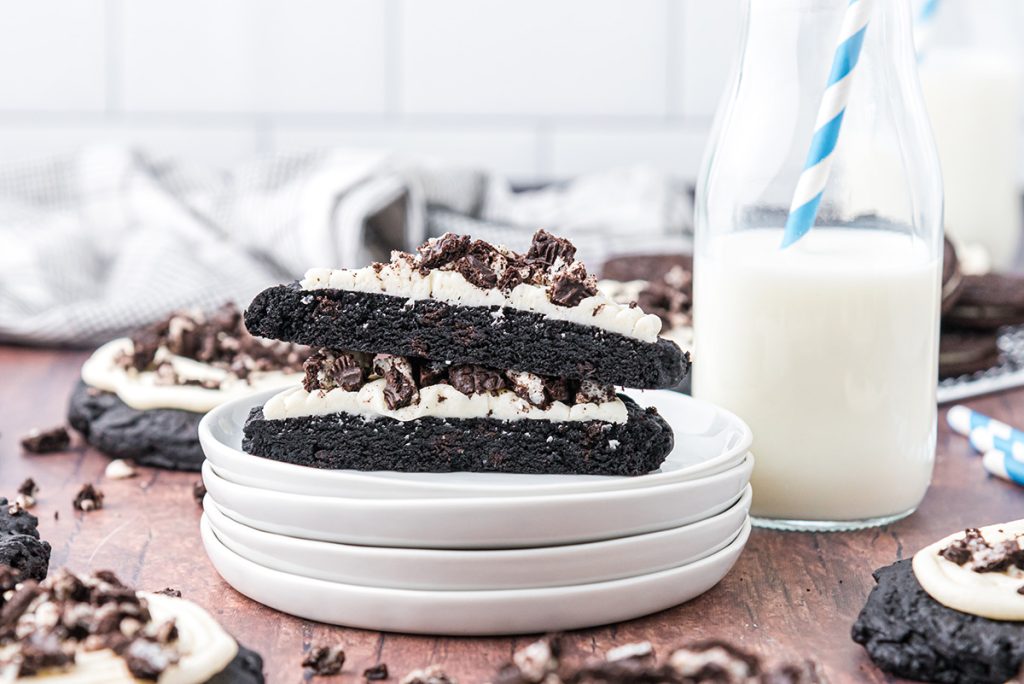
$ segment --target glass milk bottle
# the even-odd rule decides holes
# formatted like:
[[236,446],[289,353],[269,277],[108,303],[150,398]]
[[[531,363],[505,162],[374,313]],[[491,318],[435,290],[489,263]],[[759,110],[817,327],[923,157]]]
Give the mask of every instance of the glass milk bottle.
[[[921,82],[938,149],[944,178],[946,231],[960,248],[963,269],[968,272],[989,266],[998,270],[1008,270],[1015,262],[1021,230],[1021,206],[1018,173],[1020,159],[1021,61],[1024,56],[1020,36],[1024,12],[1019,0],[918,0],[916,33]],[[971,258],[981,248],[984,259]]]
[[[693,395],[728,408],[749,422],[754,434],[753,514],[761,525],[787,529],[851,529],[887,523],[914,512],[929,486],[935,456],[937,360],[942,234],[942,186],[939,165],[917,77],[910,8],[906,0],[745,0],[745,28],[741,55],[719,111],[698,184],[696,214]],[[784,226],[804,220],[809,231],[783,248]],[[858,42],[856,12],[866,24]],[[852,69],[851,45],[859,49]]]

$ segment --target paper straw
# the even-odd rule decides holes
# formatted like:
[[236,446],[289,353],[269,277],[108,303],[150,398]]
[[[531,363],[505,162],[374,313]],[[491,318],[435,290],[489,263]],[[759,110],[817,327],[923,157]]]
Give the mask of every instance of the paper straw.
[[985,453],[983,457],[983,467],[992,475],[1015,483],[1024,486],[1024,463],[1021,462],[1000,451],[996,450]]
[[990,451],[996,450],[1006,454],[1019,462],[1024,463],[1024,442],[995,436],[990,432],[982,428],[980,428],[971,432],[969,439],[971,446],[980,453],[986,453]]
[[996,437],[1020,442],[1024,442],[1024,432],[984,414],[973,410],[963,405],[955,405],[948,410],[947,417],[947,422],[953,430],[962,435],[968,436],[975,430],[980,428]]
[[831,169],[833,156],[849,97],[854,71],[859,61],[862,45],[875,0],[851,0],[846,11],[827,86],[818,111],[814,134],[804,168],[797,185],[783,236],[782,248],[788,247],[805,235],[814,224],[822,197]]

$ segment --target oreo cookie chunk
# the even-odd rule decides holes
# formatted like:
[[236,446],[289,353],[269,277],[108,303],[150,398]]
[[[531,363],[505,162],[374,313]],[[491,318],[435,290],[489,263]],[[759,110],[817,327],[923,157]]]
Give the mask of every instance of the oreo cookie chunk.
[[49,543],[40,539],[38,528],[38,518],[25,510],[19,503],[8,503],[8,499],[0,497],[0,566],[12,569],[19,581],[26,580],[40,581],[47,576],[51,548]]
[[1024,526],[1021,521],[957,534],[921,550],[913,559],[900,561],[873,573],[878,586],[873,589],[851,632],[854,640],[863,645],[874,662],[885,671],[900,677],[951,684],[1002,683],[1012,678],[1024,663],[1024,553],[1020,545]]
[[253,455],[316,468],[424,472],[479,471],[493,472],[640,475],[657,469],[673,447],[671,429],[654,409],[645,410],[609,386],[566,378],[551,378],[518,371],[501,371],[471,364],[451,365],[383,354],[372,357],[356,353],[321,350],[307,360],[304,386],[281,393],[253,411],[244,428],[243,448]]
[[414,254],[395,252],[391,261],[356,270],[312,269],[301,282],[271,288],[258,295],[246,310],[246,324],[254,334],[311,346],[453,362],[638,388],[674,387],[688,372],[689,358],[677,345],[659,338],[661,319],[633,305],[623,305],[598,292],[595,280],[575,257],[575,247],[565,240],[538,230],[527,254],[450,233],[427,242]]
[[939,361],[939,378],[957,377],[986,370],[999,364],[1001,355],[998,345],[998,337],[994,331],[952,330],[944,329],[940,336]]
[[692,273],[693,267],[693,257],[688,254],[661,253],[661,254],[626,255],[609,258],[602,267],[601,279],[623,282],[636,281],[656,281],[663,280],[670,272],[678,270],[685,272]]
[[257,339],[245,331],[240,310],[229,303],[209,316],[198,313],[177,313],[126,338],[115,340],[101,347],[83,366],[82,378],[70,395],[68,421],[93,446],[115,459],[129,458],[142,465],[179,470],[199,471],[203,458],[196,427],[204,414],[219,404],[262,389],[287,386],[298,381],[302,363],[307,352],[292,345]]
[[21,681],[45,680],[59,675],[85,681],[122,681],[129,674],[134,680],[155,681],[163,679],[189,683],[260,684],[264,681],[260,656],[239,646],[205,610],[190,602],[170,596],[135,592],[107,570],[80,577],[63,568],[43,582],[28,581],[15,585],[6,596],[2,612],[5,622],[18,628],[0,630],[0,669],[6,678]]
[[956,303],[944,317],[944,322],[955,326],[983,330],[994,330],[1002,326],[1024,324],[1024,275],[992,274],[964,276],[962,291]]

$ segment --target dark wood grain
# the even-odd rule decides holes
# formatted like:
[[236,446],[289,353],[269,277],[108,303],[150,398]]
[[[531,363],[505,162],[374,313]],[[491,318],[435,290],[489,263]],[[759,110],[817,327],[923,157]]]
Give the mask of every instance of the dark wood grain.
[[[144,589],[174,588],[211,611],[241,641],[265,655],[268,682],[302,682],[301,658],[312,643],[343,642],[349,657],[343,681],[361,681],[362,669],[383,660],[398,677],[413,668],[436,662],[465,683],[482,682],[529,637],[475,639],[414,637],[339,628],[288,617],[248,600],[224,584],[206,559],[197,530],[200,513],[190,491],[198,475],[145,470],[131,480],[108,481],[102,476],[108,459],[79,444],[71,453],[41,456],[22,454],[17,440],[29,429],[63,422],[67,397],[85,354],[0,347],[0,494],[10,495],[27,475],[36,479],[41,489],[37,509],[42,535],[53,544],[52,567],[66,565],[77,571],[111,569]],[[631,622],[571,634],[569,653],[582,657],[629,641],[648,640],[664,649],[682,642],[709,637],[730,639],[771,658],[818,658],[834,682],[887,682],[849,637],[850,627],[872,584],[871,571],[958,529],[1024,517],[1024,490],[987,476],[963,439],[950,433],[940,419],[938,464],[931,490],[917,515],[886,528],[847,534],[791,534],[756,530],[735,569],[714,590],[684,606]],[[972,401],[978,411],[1024,426],[1024,392],[1012,392]],[[98,484],[107,496],[104,510],[86,514],[73,511],[71,501],[77,488],[84,482]]]

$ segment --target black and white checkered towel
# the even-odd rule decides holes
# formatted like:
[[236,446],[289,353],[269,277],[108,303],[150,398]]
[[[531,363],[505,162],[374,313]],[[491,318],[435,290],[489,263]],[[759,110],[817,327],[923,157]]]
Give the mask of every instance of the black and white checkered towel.
[[122,147],[94,147],[72,155],[35,162],[0,164],[0,342],[80,346],[94,345],[185,307],[214,308],[231,299],[244,306],[262,287],[300,277],[311,266],[356,267],[387,256],[390,249],[415,247],[425,237],[428,223],[432,234],[455,230],[523,249],[534,229],[541,226],[567,234],[580,245],[580,257],[597,264],[610,251],[684,246],[690,220],[689,197],[662,175],[647,169],[622,170],[580,178],[566,185],[514,193],[506,181],[478,171],[433,163],[400,161],[383,152],[340,150],[277,156],[222,172],[157,158]]

